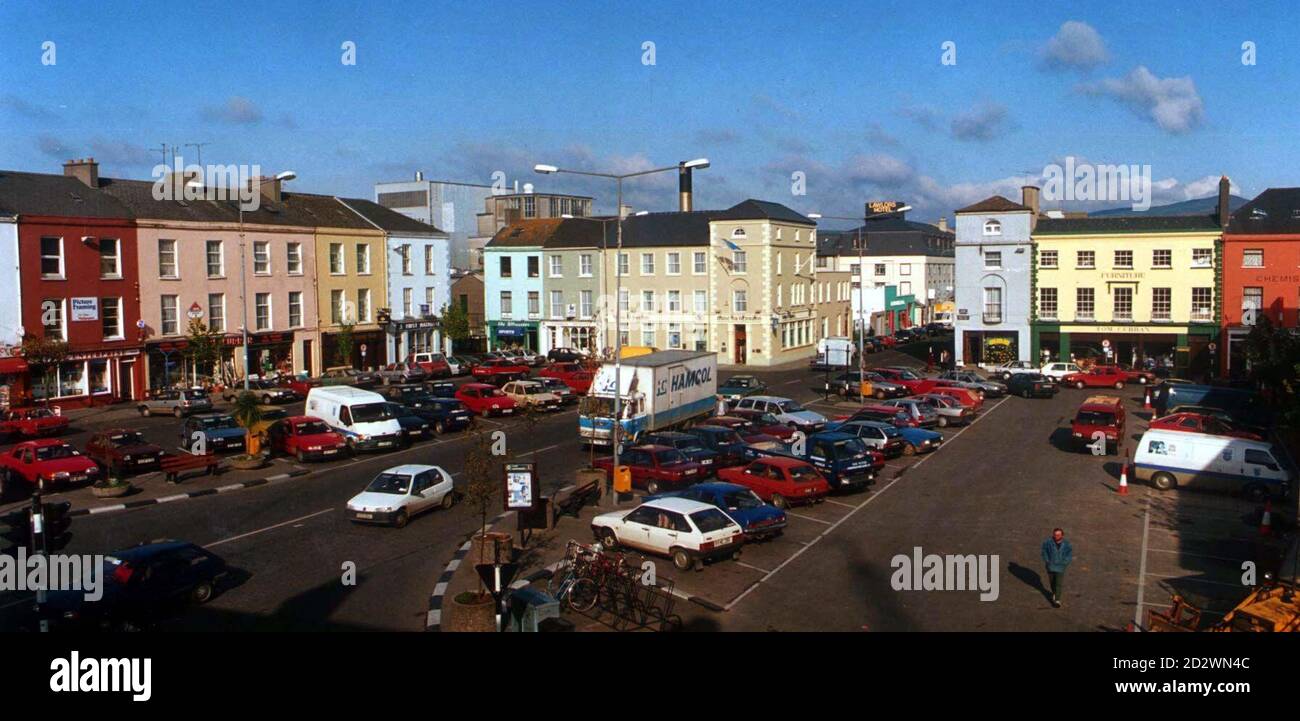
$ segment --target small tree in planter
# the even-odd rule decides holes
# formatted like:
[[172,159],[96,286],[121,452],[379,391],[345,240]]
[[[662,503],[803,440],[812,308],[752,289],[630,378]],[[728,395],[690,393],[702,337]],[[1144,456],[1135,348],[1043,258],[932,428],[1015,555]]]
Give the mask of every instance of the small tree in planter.
[[355,343],[354,332],[354,323],[347,321],[339,324],[340,330],[336,337],[335,358],[337,364],[343,366],[352,366],[352,355]]
[[[493,454],[491,436],[480,428],[476,427],[465,454],[465,460],[463,472],[466,480],[464,491],[465,498],[477,511],[480,518],[480,528],[476,536],[483,537],[488,533],[488,515],[490,504],[495,500],[499,471],[499,462]],[[493,559],[486,559],[481,549],[479,562],[486,562]]]
[[260,437],[253,429],[262,421],[262,414],[258,399],[254,394],[248,391],[242,391],[235,398],[231,414],[235,420],[245,431],[245,454],[234,456],[231,461],[246,460],[250,462],[256,459],[260,462],[261,458]]

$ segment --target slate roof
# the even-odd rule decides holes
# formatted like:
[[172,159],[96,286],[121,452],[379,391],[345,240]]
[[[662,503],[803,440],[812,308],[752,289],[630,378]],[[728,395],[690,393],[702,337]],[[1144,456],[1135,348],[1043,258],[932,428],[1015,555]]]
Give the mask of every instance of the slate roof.
[[1233,214],[1228,228],[1226,232],[1230,234],[1300,234],[1300,188],[1270,188],[1244,205]]
[[1161,232],[1211,231],[1220,229],[1220,225],[1214,214],[1198,214],[1196,215],[1076,217],[1060,218],[1040,218],[1032,235],[1097,234],[1121,234]]
[[116,198],[84,184],[77,178],[60,174],[45,174],[0,170],[0,212],[12,214],[128,219],[132,218],[131,210]]
[[369,200],[353,198],[341,198],[340,200],[357,213],[363,216],[387,232],[394,234],[447,235],[434,226],[417,220]]
[[762,219],[795,223],[812,226],[816,225],[815,221],[789,208],[783,204],[753,199],[748,199],[728,209],[715,214],[714,220],[751,220]]
[[996,213],[1001,212],[1032,211],[1028,207],[999,195],[995,195],[955,211],[955,213]]
[[[920,255],[936,257],[954,257],[955,234],[951,231],[944,231],[933,225],[910,221],[896,214],[868,220],[860,228],[865,245],[864,256]],[[818,256],[856,256],[860,253],[855,246],[859,228],[844,230],[818,230]]]

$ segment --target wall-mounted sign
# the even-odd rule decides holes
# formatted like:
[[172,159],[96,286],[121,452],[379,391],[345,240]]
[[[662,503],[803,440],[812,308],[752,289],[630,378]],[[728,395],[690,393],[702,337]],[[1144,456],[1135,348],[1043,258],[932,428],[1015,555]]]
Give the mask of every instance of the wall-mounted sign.
[[187,311],[187,316],[192,320],[201,319],[204,314],[202,309],[198,303],[194,301]]
[[505,490],[504,494],[507,510],[525,510],[533,508],[537,500],[537,487],[534,463],[530,463],[505,464]]
[[866,215],[886,214],[895,212],[905,204],[900,201],[869,201],[865,203],[865,211]]
[[95,321],[99,320],[98,302],[98,297],[75,297],[71,299],[71,320],[75,322],[78,321]]

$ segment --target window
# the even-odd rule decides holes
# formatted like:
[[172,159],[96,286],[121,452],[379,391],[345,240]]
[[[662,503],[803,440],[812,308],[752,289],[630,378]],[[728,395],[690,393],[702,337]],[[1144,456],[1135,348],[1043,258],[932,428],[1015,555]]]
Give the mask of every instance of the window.
[[912,290],[910,281],[904,281],[899,283],[899,293],[902,295],[907,295],[911,294]]
[[563,264],[561,255],[549,255],[549,277],[556,278],[562,277],[562,272]]
[[1043,250],[1039,252],[1040,267],[1045,268],[1058,268],[1058,251],[1054,250]]
[[591,318],[594,312],[593,303],[593,291],[589,290],[582,290],[580,293],[580,316],[583,318]]
[[62,248],[63,242],[61,237],[42,237],[40,242],[41,252],[41,273],[43,278],[62,278],[64,274]]
[[532,218],[536,217],[536,198],[530,194],[524,197],[524,218]]
[[1113,319],[1125,321],[1132,320],[1133,300],[1133,288],[1128,286],[1118,286],[1112,289],[1113,303]]
[[270,275],[270,255],[269,242],[265,241],[254,241],[253,246],[253,263],[254,267],[253,271],[255,275]]
[[424,271],[425,275],[434,275],[434,245],[424,245]]
[[178,320],[178,296],[174,295],[162,295],[161,302],[160,334],[165,335],[175,335],[179,333]]
[[707,351],[707,329],[702,327],[697,327],[694,332],[695,337],[694,344],[694,350],[699,351]]
[[985,323],[999,323],[1002,319],[1002,289],[999,287],[986,287],[984,290],[984,308],[983,319]]
[[513,314],[512,303],[512,295],[511,291],[500,291],[500,312],[502,316],[509,316]]
[[1171,299],[1171,288],[1152,288],[1152,320],[1158,321],[1165,320],[1170,320],[1172,304]]
[[738,289],[733,291],[733,312],[740,313],[747,312],[747,291],[745,290]]
[[370,246],[366,243],[360,243],[356,245],[355,253],[356,259],[356,271],[358,275],[365,275],[370,274]]
[[682,310],[681,301],[681,290],[669,290],[667,293],[668,312],[679,312]]
[[331,291],[331,319],[332,323],[337,325],[344,323],[344,295],[342,290],[336,289]]
[[100,298],[100,304],[103,338],[105,340],[116,340],[124,338],[123,334],[121,310],[121,298]]
[[776,285],[775,302],[775,307],[780,308],[783,304],[783,286],[779,284]]
[[900,265],[899,270],[899,274],[903,276],[911,276],[911,263],[904,263]]
[[262,331],[270,330],[271,326],[271,293],[255,293],[255,330]]
[[210,331],[217,332],[225,332],[225,297],[223,293],[208,293],[208,313],[209,321],[208,326]]
[[1247,268],[1259,268],[1264,266],[1263,249],[1247,249],[1243,251],[1243,258],[1242,267]]
[[693,253],[693,273],[698,274],[703,274],[707,272],[706,261],[706,253],[701,251],[697,251]]
[[44,299],[42,303],[42,321],[45,337],[66,340],[66,335],[64,327],[64,306],[66,301],[62,299]]
[[529,278],[536,278],[540,277],[540,273],[539,268],[540,264],[540,260],[539,256],[528,256],[527,261],[527,273]]
[[301,243],[295,242],[286,243],[286,265],[287,273],[291,275],[302,275],[302,264]]
[[219,240],[208,240],[206,243],[206,258],[207,274],[209,278],[219,278],[225,276],[224,267],[224,254],[223,241]]
[[616,274],[619,276],[626,276],[630,273],[629,266],[629,255],[626,253],[619,253],[617,260],[617,269]]
[[641,345],[654,347],[656,340],[655,325],[652,323],[646,323],[642,325],[642,330]]
[[1257,320],[1259,311],[1263,308],[1264,304],[1263,299],[1263,287],[1244,287],[1243,291],[1242,314],[1242,325],[1255,325]]
[[1076,251],[1076,267],[1080,269],[1090,269],[1095,268],[1095,251],[1088,250],[1084,251]]
[[530,316],[536,316],[540,314],[540,298],[539,291],[529,291],[527,297],[527,311]]
[[648,290],[644,290],[642,293],[642,303],[641,303],[643,312],[653,312],[655,309],[655,296],[654,291]]
[[[779,252],[776,255],[776,275],[782,275],[783,257],[783,253]],[[797,254],[796,259],[797,261]]]
[[747,235],[745,229],[738,227],[732,231],[732,237],[735,238],[744,239]]
[[653,253],[642,253],[641,256],[640,275],[653,275],[655,271],[655,261]]
[[402,318],[412,318],[413,298],[413,288],[402,288]]
[[1054,288],[1039,288],[1039,316],[1044,319],[1056,319],[1058,311],[1058,289]]
[[121,273],[120,239],[101,238],[99,242],[100,266],[100,277],[106,279],[121,278]]
[[887,265],[883,263],[874,264],[874,270],[873,272],[875,277],[883,277],[887,275]]
[[345,268],[343,254],[343,247],[341,243],[331,243],[329,247],[329,265],[330,273],[334,275],[341,275],[345,273]]
[[1211,321],[1213,298],[1213,288],[1209,287],[1197,287],[1192,289],[1192,301],[1191,320],[1196,321]]
[[1002,255],[1000,251],[989,251],[984,254],[984,265],[986,269],[1001,269],[1001,259]]
[[399,258],[400,256],[401,271],[402,275],[407,276],[413,275],[411,252],[411,246],[407,243],[398,248]]
[[291,291],[288,295],[288,323],[290,328],[296,328],[303,325],[302,312],[302,297],[303,295],[301,291]]
[[1213,249],[1208,248],[1193,249],[1193,258],[1192,267],[1197,268],[1207,268],[1212,266],[1213,262]]
[[1114,268],[1131,269],[1133,266],[1133,252],[1130,250],[1116,250],[1114,253]]
[[629,312],[629,296],[630,298],[629,290],[625,288],[620,288],[618,295],[618,308],[620,312]]
[[707,291],[701,290],[694,290],[694,311],[697,313],[707,313]]
[[434,305],[434,287],[426,287],[425,290],[424,304],[427,308],[427,310],[422,310],[421,315],[426,317],[430,316],[439,310]]
[[681,271],[681,257],[679,252],[669,252],[667,255],[667,273],[670,275],[680,275]]
[[737,273],[747,273],[747,254],[745,251],[737,250],[733,252],[733,271]]
[[357,322],[363,323],[367,323],[371,321],[371,311],[370,306],[371,294],[369,288],[362,288],[357,290]]
[[1168,249],[1157,249],[1153,251],[1152,267],[1167,269],[1172,267],[1172,251]]
[[158,269],[159,277],[165,279],[175,279],[178,277],[176,248],[176,240],[172,239],[158,239],[158,252],[159,264]]
[[565,310],[563,302],[563,294],[561,291],[553,290],[549,292],[550,300],[550,316],[553,318],[565,318]]
[[1076,319],[1090,320],[1094,317],[1095,309],[1095,293],[1093,288],[1076,288]]
[[995,220],[989,220],[984,223],[983,230],[983,234],[987,236],[998,236],[1002,234],[1002,228],[1001,223]]
[[671,349],[678,349],[682,348],[682,342],[681,325],[676,323],[669,323],[667,333],[667,346]]
[[592,277],[592,254],[581,254],[579,257],[579,273],[580,277]]
[[504,256],[499,259],[499,276],[502,278],[512,278],[512,258],[508,256]]

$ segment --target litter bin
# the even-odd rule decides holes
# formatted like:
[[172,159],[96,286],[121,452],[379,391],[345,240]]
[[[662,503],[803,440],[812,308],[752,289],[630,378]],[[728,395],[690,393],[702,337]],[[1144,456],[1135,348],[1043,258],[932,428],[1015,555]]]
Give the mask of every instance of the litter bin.
[[548,618],[542,621],[538,625],[538,632],[573,632],[575,628],[574,624],[570,621],[563,618],[556,617],[554,618]]
[[509,615],[505,630],[515,632],[538,632],[542,623],[549,619],[558,619],[560,615],[559,601],[544,591],[527,587],[513,590],[507,601]]

